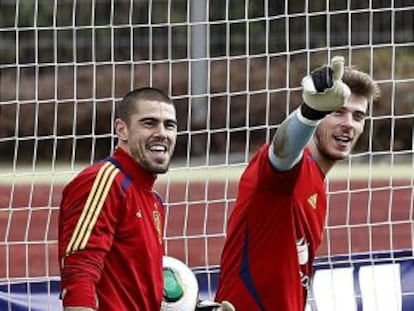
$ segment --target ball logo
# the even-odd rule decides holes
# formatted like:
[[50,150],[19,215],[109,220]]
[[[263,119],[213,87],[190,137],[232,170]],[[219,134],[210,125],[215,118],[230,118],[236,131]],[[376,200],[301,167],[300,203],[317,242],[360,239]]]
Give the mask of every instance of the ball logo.
[[161,311],[178,311],[195,310],[198,301],[199,293],[199,288],[197,279],[191,269],[182,261],[170,256],[163,256],[163,273],[164,283],[163,298],[161,307]]

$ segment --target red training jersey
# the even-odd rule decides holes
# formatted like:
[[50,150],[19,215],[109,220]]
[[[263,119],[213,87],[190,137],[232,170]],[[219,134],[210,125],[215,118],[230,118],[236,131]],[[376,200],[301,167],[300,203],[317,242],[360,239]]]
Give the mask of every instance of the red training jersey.
[[305,309],[308,288],[312,271],[312,264],[316,251],[322,240],[324,222],[326,213],[326,194],[323,174],[307,149],[305,149],[302,160],[291,170],[286,172],[278,172],[272,166],[268,157],[268,143],[257,152],[241,177],[236,203],[228,224],[227,236],[222,255],[220,276],[216,297],[217,301],[229,300],[238,311],[301,311]]
[[85,169],[72,180],[63,190],[59,219],[59,252],[63,306],[80,306],[92,308],[101,311],[160,311],[163,289],[162,267],[163,245],[162,237],[165,213],[162,204],[153,189],[155,176],[145,171],[122,149],[118,148],[112,156]]

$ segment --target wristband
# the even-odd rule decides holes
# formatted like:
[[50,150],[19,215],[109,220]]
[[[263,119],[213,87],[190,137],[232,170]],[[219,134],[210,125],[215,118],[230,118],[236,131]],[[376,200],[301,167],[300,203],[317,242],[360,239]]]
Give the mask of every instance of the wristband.
[[323,119],[326,115],[331,113],[333,111],[319,111],[312,108],[305,103],[304,102],[301,106],[300,111],[302,116],[307,119],[309,120],[313,120],[314,121]]

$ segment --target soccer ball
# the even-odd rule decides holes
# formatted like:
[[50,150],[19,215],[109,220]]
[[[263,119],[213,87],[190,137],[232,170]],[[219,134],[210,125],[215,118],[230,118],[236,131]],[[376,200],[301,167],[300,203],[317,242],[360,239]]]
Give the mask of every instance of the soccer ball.
[[163,300],[161,306],[161,311],[194,311],[198,302],[199,290],[197,279],[190,268],[180,260],[169,256],[163,256],[163,271],[164,281]]

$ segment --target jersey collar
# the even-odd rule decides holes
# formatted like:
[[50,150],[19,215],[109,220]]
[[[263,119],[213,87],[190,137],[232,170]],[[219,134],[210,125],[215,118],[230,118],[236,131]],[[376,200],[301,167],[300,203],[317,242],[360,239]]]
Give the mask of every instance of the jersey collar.
[[141,187],[147,190],[152,190],[154,184],[156,179],[156,175],[150,173],[145,170],[123,149],[118,147],[115,151],[113,155],[114,159],[120,163],[121,169],[126,175],[130,177],[132,182],[137,184]]

